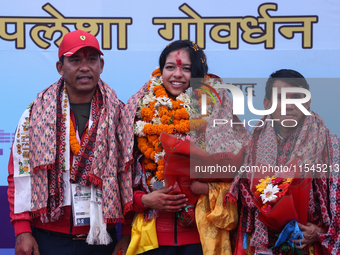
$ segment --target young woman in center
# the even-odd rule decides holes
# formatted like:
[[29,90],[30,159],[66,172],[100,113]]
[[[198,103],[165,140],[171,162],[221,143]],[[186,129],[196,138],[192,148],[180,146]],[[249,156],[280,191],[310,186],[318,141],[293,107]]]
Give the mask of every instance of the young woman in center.
[[[188,98],[188,90],[191,78],[198,78],[207,79],[212,77],[220,80],[217,76],[209,75],[206,57],[204,53],[197,44],[187,40],[173,42],[164,49],[159,58],[159,68],[153,72],[150,80],[135,94],[128,101],[122,113],[120,129],[125,170],[132,167],[134,192],[133,210],[138,213],[133,222],[131,241],[127,254],[142,254],[151,255],[155,254],[168,255],[194,254],[198,255],[203,254],[232,254],[231,245],[229,239],[229,231],[237,226],[237,207],[228,203],[227,207],[223,207],[223,198],[230,184],[217,182],[209,183],[191,180],[187,188],[195,195],[204,195],[205,199],[199,199],[197,204],[201,208],[198,212],[196,207],[196,221],[200,230],[198,231],[195,221],[195,205],[190,202],[192,198],[178,191],[178,185],[167,187],[164,181],[165,153],[160,138],[161,131],[174,135],[184,140],[188,138],[190,132],[193,127],[191,102]],[[225,91],[223,94],[219,113],[226,112],[232,119],[231,108],[232,102]],[[239,135],[240,145],[247,135],[246,130],[241,130]],[[217,139],[213,140],[210,146],[217,148],[221,140]],[[221,139],[234,139],[233,131]],[[195,93],[199,97],[206,89]],[[226,230],[227,234],[220,233],[217,229]],[[232,152],[235,148],[234,142],[231,143]],[[211,210],[211,206],[216,208],[218,212]],[[208,105],[214,101],[209,98]],[[215,233],[209,236],[208,232]],[[202,117],[199,121],[205,121]],[[207,220],[209,214],[211,219]],[[202,238],[201,246],[200,233]]]

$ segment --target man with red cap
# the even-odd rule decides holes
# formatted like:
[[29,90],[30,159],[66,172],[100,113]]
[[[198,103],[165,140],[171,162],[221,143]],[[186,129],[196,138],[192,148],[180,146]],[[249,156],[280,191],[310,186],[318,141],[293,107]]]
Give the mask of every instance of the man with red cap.
[[[34,102],[25,110],[18,124],[9,162],[8,193],[12,221],[17,239],[15,254],[109,254],[116,253],[120,245],[115,246],[117,242],[114,223],[122,221],[126,212],[131,208],[132,200],[131,176],[129,172],[121,172],[118,161],[120,150],[116,129],[123,103],[119,101],[114,90],[100,79],[104,64],[98,40],[92,35],[79,29],[65,35],[59,47],[59,60],[56,64],[57,71],[62,76],[58,81],[39,93]],[[82,196],[73,196],[80,184],[82,188]]]

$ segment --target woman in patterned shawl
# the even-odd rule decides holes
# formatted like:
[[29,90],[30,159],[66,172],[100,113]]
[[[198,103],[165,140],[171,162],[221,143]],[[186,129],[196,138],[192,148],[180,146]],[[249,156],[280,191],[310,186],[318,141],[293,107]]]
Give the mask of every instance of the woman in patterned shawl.
[[[168,169],[167,155],[161,142],[160,134],[169,134],[177,139],[177,146],[189,139],[192,143],[195,136],[197,144],[211,154],[220,152],[234,153],[239,151],[247,137],[247,132],[244,127],[232,128],[228,125],[212,128],[212,118],[227,118],[239,120],[231,114],[232,102],[225,89],[218,93],[212,86],[222,80],[216,76],[208,74],[208,68],[205,53],[194,43],[186,40],[173,42],[164,49],[159,59],[159,68],[153,72],[150,80],[134,95],[129,99],[122,113],[122,135],[121,140],[123,144],[125,168],[133,167],[134,191],[134,211],[139,213],[133,223],[131,242],[127,254],[231,254],[231,245],[229,239],[229,230],[235,228],[238,219],[237,208],[233,205],[223,208],[223,198],[231,183],[218,182],[205,183],[179,177],[174,185],[167,187],[163,177],[173,169]],[[207,111],[210,116],[210,120],[200,115],[200,99],[203,93],[207,95]],[[190,78],[201,78],[207,85],[203,85],[202,89],[196,89],[190,82]],[[197,128],[204,126],[205,135],[211,139],[199,142],[199,132]],[[194,212],[195,203],[201,194],[205,194],[198,201],[196,207],[196,227]],[[140,236],[148,236],[148,243]],[[196,100],[192,102],[192,95]],[[200,241],[200,234],[204,236]]]

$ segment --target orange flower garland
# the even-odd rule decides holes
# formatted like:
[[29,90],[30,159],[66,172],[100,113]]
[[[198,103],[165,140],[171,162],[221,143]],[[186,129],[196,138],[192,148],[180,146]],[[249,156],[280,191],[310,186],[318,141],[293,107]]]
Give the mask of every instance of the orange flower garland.
[[153,78],[154,77],[157,76],[161,76],[162,75],[160,69],[161,68],[159,68],[155,69],[152,73]]
[[[149,93],[141,99],[139,107],[139,115],[141,119],[135,123],[135,133],[137,136],[137,141],[138,147],[144,156],[144,162],[143,160],[145,170],[153,171],[157,170],[152,175],[157,177],[158,180],[163,180],[164,164],[164,151],[159,138],[161,131],[171,134],[177,134],[181,137],[185,137],[190,131],[195,130],[202,126],[206,122],[203,118],[191,119],[183,101],[178,98],[182,98],[187,102],[187,98],[181,97],[182,94],[175,99],[169,97],[164,87],[161,82],[161,73],[159,68],[152,73],[152,77],[148,84]],[[207,93],[197,88],[194,93],[200,98],[202,94]],[[211,98],[207,98],[207,103],[213,106],[213,101]],[[144,98],[146,98],[148,102],[144,103]],[[204,86],[206,90],[209,87]],[[204,77],[209,79],[210,77]],[[137,123],[139,122],[143,125]]]
[[[76,156],[78,156],[79,152],[81,148],[81,145],[79,143],[77,138],[76,137],[76,133],[74,125],[72,119],[70,119],[70,146],[72,153]],[[87,134],[88,128],[85,129],[87,130],[83,131]]]
[[76,156],[77,156],[81,148],[81,147],[76,137],[76,134],[74,126],[72,119],[70,119],[70,146],[72,153]]
[[158,166],[156,174],[158,180],[163,180],[164,178],[163,179],[164,165],[164,159],[162,159],[158,161]]

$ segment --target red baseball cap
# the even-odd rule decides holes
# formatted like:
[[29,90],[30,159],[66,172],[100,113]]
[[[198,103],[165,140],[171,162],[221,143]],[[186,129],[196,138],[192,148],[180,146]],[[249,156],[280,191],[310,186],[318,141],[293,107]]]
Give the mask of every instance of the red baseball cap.
[[96,37],[91,34],[81,30],[76,30],[66,34],[63,38],[63,39],[59,47],[59,50],[58,55],[60,60],[60,56],[64,56],[68,57],[74,54],[75,52],[84,47],[91,47],[98,51],[101,55],[104,55],[100,50],[99,44],[97,39],[96,38]]

